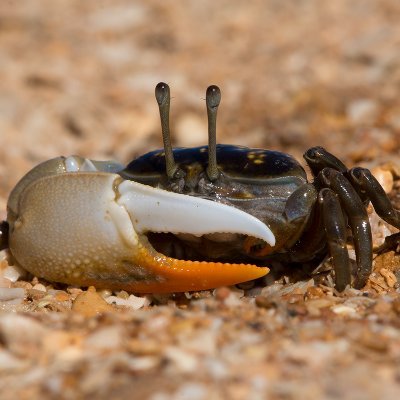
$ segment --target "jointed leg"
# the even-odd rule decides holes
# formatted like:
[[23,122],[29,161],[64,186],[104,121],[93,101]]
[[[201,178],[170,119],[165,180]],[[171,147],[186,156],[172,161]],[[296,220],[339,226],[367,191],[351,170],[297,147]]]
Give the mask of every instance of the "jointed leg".
[[341,204],[348,218],[350,227],[352,231],[358,268],[356,279],[354,286],[359,289],[365,285],[372,270],[372,235],[367,213],[365,207],[356,191],[347,179],[340,173],[330,168],[326,168],[319,174],[318,179],[325,184],[326,187],[330,187],[338,196]]
[[[345,177],[349,179],[351,183],[356,183],[351,173],[352,170],[350,170],[336,157],[321,147],[313,147],[306,151],[304,158],[312,171],[315,178],[317,178],[319,173],[325,168],[329,168],[337,171],[342,173]],[[360,187],[358,194],[364,204],[368,204],[369,199],[363,188]]]
[[368,169],[361,168],[357,167],[350,170],[350,174],[355,185],[365,192],[371,201],[378,215],[384,220],[396,228],[400,229],[400,212],[394,209],[390,201],[382,187]]
[[313,173],[314,177],[318,176],[319,172],[321,172],[325,167],[331,168],[340,172],[345,173],[348,171],[347,167],[336,157],[321,147],[314,147],[307,150],[303,156]]
[[311,169],[316,180],[315,182],[318,188],[330,187],[338,196],[345,213],[348,217],[353,236],[357,259],[358,269],[356,280],[354,286],[358,288],[364,286],[368,278],[372,268],[372,236],[367,214],[365,208],[369,201],[371,201],[378,215],[393,226],[400,229],[400,211],[395,210],[383,189],[379,183],[369,170],[361,168],[354,168],[349,170],[341,161],[321,147],[315,147],[308,150],[304,155],[304,157]]
[[327,240],[335,271],[335,281],[337,290],[342,291],[344,290],[346,286],[351,284],[351,280],[350,261],[346,245],[347,233],[346,235],[347,228],[339,200],[335,194],[331,189],[325,188],[319,192],[318,200],[321,206],[323,219]]

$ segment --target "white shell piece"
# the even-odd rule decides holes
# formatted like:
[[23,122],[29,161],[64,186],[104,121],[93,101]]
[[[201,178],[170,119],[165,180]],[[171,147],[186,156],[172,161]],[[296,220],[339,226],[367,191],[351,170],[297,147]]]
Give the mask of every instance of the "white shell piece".
[[66,172],[94,172],[98,171],[98,170],[92,161],[92,160],[86,158],[82,158],[78,156],[68,156],[70,157],[66,157],[64,162],[65,164]]
[[275,237],[270,228],[253,216],[245,212],[233,207],[201,198],[169,192],[165,190],[155,188],[132,181],[123,181],[118,188],[120,195],[117,203],[124,206],[130,215],[136,232],[143,233],[150,231],[155,232],[188,233],[199,236],[209,233],[238,233],[260,238],[272,246],[275,246]]
[[80,169],[79,164],[79,160],[74,156],[70,156],[66,158],[64,162],[65,163],[66,171],[67,172],[78,172]]
[[15,282],[23,275],[25,274],[25,271],[21,268],[17,266],[7,266],[2,272],[2,276],[8,280],[14,283]]
[[94,165],[92,161],[86,158],[85,157],[84,161],[80,167],[80,171],[83,172],[92,172],[97,171],[97,169]]

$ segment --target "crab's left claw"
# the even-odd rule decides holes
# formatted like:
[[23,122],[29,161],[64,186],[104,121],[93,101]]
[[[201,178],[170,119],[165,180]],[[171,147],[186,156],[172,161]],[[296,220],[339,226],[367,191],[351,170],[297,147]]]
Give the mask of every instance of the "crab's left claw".
[[23,190],[16,208],[14,218],[10,223],[9,242],[10,250],[19,264],[34,274],[49,280],[82,286],[91,285],[113,289],[124,289],[136,292],[165,292],[198,290],[233,284],[257,278],[268,273],[268,268],[251,265],[178,260],[156,252],[145,235],[150,232],[190,233],[196,235],[218,232],[241,233],[259,238],[273,245],[275,238],[271,231],[257,219],[237,209],[206,200],[173,193],[125,180],[113,173],[97,172],[75,172],[43,177],[30,184]]

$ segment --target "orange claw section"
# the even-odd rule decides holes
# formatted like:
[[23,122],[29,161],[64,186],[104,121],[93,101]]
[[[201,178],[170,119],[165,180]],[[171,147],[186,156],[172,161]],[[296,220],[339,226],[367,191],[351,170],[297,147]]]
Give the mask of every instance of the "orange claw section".
[[265,275],[269,272],[269,268],[265,267],[260,267],[250,264],[237,264],[216,262],[190,261],[178,260],[164,255],[154,250],[146,240],[139,245],[139,250],[135,257],[137,264],[146,270],[154,279],[149,280],[142,282],[136,282],[132,284],[131,290],[138,293],[149,293],[178,292],[204,290],[223,286],[227,286],[259,278]]

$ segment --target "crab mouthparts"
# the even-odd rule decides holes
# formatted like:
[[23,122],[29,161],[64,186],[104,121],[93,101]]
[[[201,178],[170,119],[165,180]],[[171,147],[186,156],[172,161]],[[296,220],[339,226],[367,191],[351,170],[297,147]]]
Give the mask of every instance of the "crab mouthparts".
[[[185,250],[186,246],[178,246],[178,250],[174,252],[167,251],[160,243],[160,239],[167,238],[167,244],[176,246],[179,241],[194,241],[206,238],[219,242],[222,247],[225,241],[230,242],[240,235],[251,236],[263,240],[272,246],[275,244],[275,237],[269,228],[258,219],[240,210],[230,206],[196,197],[174,193],[144,185],[133,181],[124,181],[118,186],[119,198],[117,202],[127,210],[139,240],[139,249],[136,262],[157,278],[152,282],[145,282],[141,285],[135,284],[135,291],[142,292],[164,292],[200,290],[229,285],[259,278],[267,274],[270,269],[250,264],[188,260],[173,258],[169,254],[183,259],[187,254],[179,254],[181,250]],[[166,253],[159,252],[154,247]],[[169,236],[162,233],[174,234]]]

